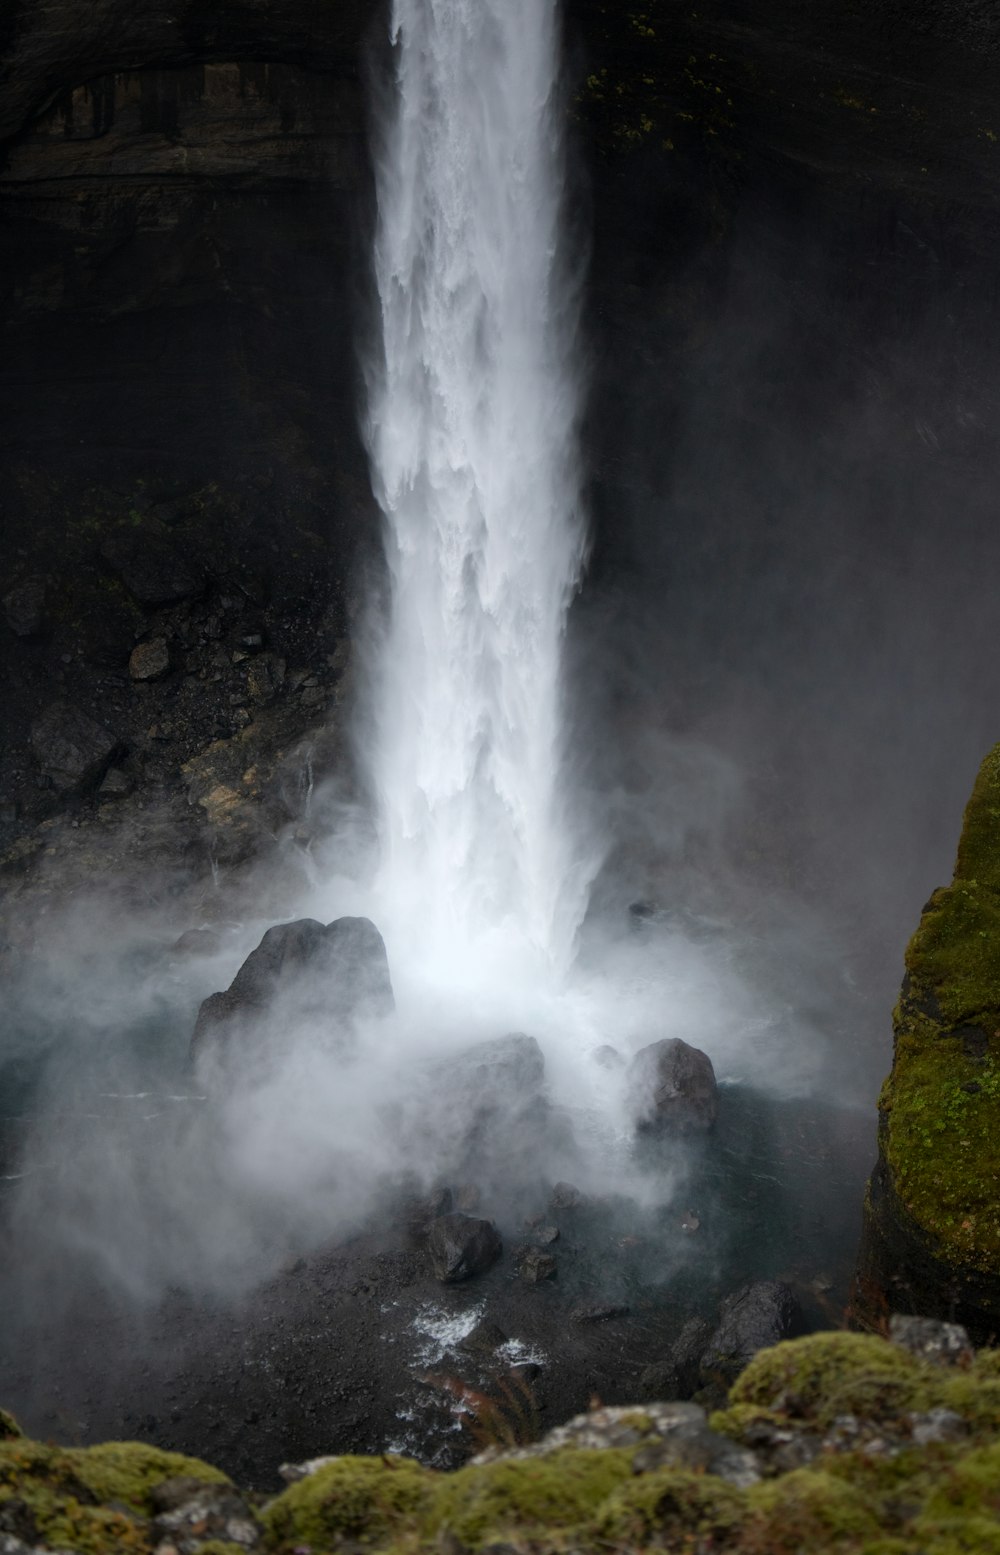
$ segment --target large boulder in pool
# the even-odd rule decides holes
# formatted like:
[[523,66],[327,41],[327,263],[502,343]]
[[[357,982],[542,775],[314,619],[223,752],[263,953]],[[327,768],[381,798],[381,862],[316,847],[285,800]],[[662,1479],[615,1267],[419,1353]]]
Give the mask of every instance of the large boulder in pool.
[[998,744],[985,758],[966,809],[952,884],[933,891],[907,948],[901,997],[894,1013],[893,1067],[879,1099],[879,1152],[866,1197],[853,1309],[860,1320],[875,1326],[893,1309],[959,1321],[978,1341],[1000,1330],[1000,1216],[996,1213],[1000,1172],[1000,748]]
[[376,927],[367,918],[343,917],[325,926],[314,919],[303,919],[270,928],[244,962],[227,990],[209,996],[201,1005],[191,1043],[192,1058],[200,1068],[210,1059],[230,1058],[242,1040],[261,1042],[272,1052],[280,1043],[282,1034],[300,1023],[342,1037],[358,1020],[388,1015],[395,1008],[384,942]]
[[718,1109],[717,1086],[713,1065],[705,1053],[681,1040],[675,1038],[661,1040],[642,1049],[634,1057],[627,1076],[628,1104],[639,1131],[661,1131],[673,1134],[693,1134],[709,1130],[715,1123]]

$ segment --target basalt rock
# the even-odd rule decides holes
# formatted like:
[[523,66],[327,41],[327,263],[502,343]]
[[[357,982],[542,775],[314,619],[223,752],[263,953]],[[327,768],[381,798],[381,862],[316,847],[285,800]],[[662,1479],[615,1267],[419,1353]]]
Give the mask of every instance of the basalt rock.
[[249,1038],[272,1052],[280,1042],[280,1033],[297,1022],[332,1030],[342,1037],[357,1019],[385,1016],[395,1008],[384,944],[375,926],[367,919],[346,917],[325,926],[310,918],[272,927],[245,961],[227,990],[209,996],[200,1007],[191,1045],[191,1058],[201,1065],[209,1056],[235,1058],[240,1039]]
[[119,742],[113,734],[78,708],[66,702],[51,703],[31,727],[31,746],[40,770],[57,792],[64,795],[81,794],[99,785],[117,750]]
[[633,1060],[628,1073],[628,1090],[631,1110],[640,1131],[661,1130],[678,1135],[705,1132],[714,1125],[718,1110],[717,1087],[712,1062],[705,1053],[679,1039],[663,1039],[639,1051]]
[[704,1383],[730,1385],[758,1352],[794,1335],[802,1323],[799,1305],[791,1286],[778,1281],[761,1281],[746,1286],[725,1299],[721,1308],[719,1323],[701,1355],[700,1372]]
[[953,882],[932,894],[906,952],[902,995],[894,1013],[894,1063],[879,1100],[879,1157],[868,1187],[855,1293],[855,1306],[866,1321],[880,1321],[889,1307],[962,1322],[975,1337],[995,1332],[1000,1321],[1000,1291],[995,1274],[1000,1254],[1000,1224],[996,1211],[1000,1165],[1000,749],[997,745],[984,760],[965,813]]
[[445,1283],[455,1283],[466,1280],[486,1271],[496,1263],[502,1252],[502,1241],[492,1221],[455,1213],[438,1217],[432,1224],[428,1238],[428,1250],[436,1277]]

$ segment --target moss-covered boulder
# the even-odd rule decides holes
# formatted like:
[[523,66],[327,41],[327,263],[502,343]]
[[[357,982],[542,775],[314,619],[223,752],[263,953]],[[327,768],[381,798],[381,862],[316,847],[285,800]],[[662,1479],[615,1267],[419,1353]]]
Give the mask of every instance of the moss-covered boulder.
[[160,1484],[181,1478],[209,1484],[229,1484],[225,1475],[201,1461],[138,1443],[109,1443],[85,1449],[61,1448],[13,1436],[0,1442],[0,1532],[37,1549],[71,1550],[77,1555],[143,1555],[153,1547],[149,1520],[157,1509],[154,1494]]
[[1000,1320],[1000,972],[1000,749],[997,745],[984,760],[966,811],[952,885],[933,892],[906,952],[906,975],[894,1018],[895,1047],[892,1070],[880,1097],[879,1159],[868,1190],[857,1284],[857,1304],[861,1318],[875,1324],[889,1307],[957,1318],[979,1337],[994,1333]]

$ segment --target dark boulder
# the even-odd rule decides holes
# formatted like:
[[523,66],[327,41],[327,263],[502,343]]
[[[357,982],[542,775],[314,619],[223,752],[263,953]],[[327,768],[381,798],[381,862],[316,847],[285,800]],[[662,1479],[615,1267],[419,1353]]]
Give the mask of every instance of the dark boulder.
[[661,1129],[670,1133],[687,1134],[707,1131],[715,1124],[718,1108],[717,1086],[712,1062],[705,1053],[674,1037],[654,1043],[638,1052],[629,1067],[628,1086],[630,1109],[640,1130]]
[[149,524],[120,530],[103,541],[100,554],[139,603],[151,607],[163,606],[194,597],[202,592],[205,582],[204,576],[192,566],[177,546],[158,525]]
[[761,1281],[743,1287],[725,1299],[720,1310],[720,1321],[703,1352],[700,1362],[701,1380],[708,1385],[721,1383],[727,1387],[742,1372],[756,1353],[794,1335],[801,1327],[801,1312],[793,1290],[785,1282]]
[[98,785],[120,745],[114,735],[79,709],[66,702],[58,702],[50,705],[31,726],[31,742],[33,753],[41,771],[60,795],[81,794]]
[[271,928],[241,966],[228,990],[209,996],[200,1007],[191,1045],[192,1058],[199,1061],[210,1049],[221,1053],[238,1033],[258,1033],[273,1005],[282,1001],[282,1030],[290,1021],[317,1022],[341,1032],[358,1019],[386,1016],[395,1008],[382,935],[368,919],[344,917],[325,926],[309,918]]
[[501,1257],[502,1241],[493,1222],[453,1212],[438,1218],[432,1223],[428,1238],[428,1248],[434,1273],[443,1283],[456,1283],[473,1277],[488,1270]]
[[529,1284],[538,1284],[555,1277],[557,1270],[557,1259],[542,1247],[536,1246],[525,1246],[518,1249],[515,1255],[515,1264],[520,1279]]
[[685,1323],[678,1336],[663,1358],[653,1362],[645,1368],[640,1377],[640,1390],[643,1398],[662,1399],[688,1398],[698,1389],[700,1378],[700,1362],[712,1335],[711,1326],[704,1320],[695,1316]]

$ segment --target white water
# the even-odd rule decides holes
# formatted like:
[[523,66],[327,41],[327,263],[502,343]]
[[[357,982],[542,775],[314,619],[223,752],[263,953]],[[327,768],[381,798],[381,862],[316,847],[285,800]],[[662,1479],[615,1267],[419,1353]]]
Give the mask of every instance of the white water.
[[376,489],[385,517],[392,607],[376,676],[372,769],[381,807],[382,865],[375,895],[388,941],[402,935],[431,982],[455,984],[557,971],[567,966],[593,868],[568,822],[560,760],[563,720],[559,667],[566,615],[585,554],[576,472],[575,292],[559,259],[563,175],[558,124],[556,0],[393,0],[394,94],[378,159],[376,273],[381,309],[382,351],[369,385],[369,442]]

